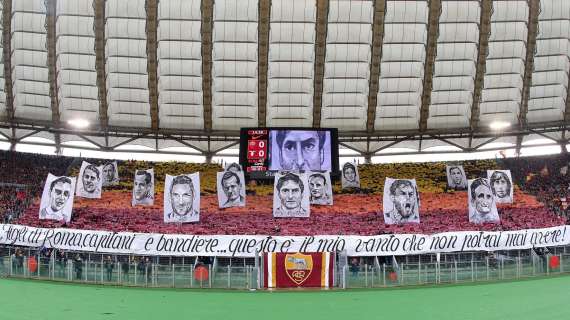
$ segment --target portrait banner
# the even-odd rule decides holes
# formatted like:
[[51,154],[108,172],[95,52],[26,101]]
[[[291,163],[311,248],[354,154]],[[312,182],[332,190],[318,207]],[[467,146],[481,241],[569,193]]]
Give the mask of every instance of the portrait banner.
[[490,222],[491,223],[498,223],[500,220],[497,209],[495,199],[492,192],[489,180],[485,178],[478,178],[468,181],[468,206],[469,222],[478,224]]
[[510,170],[487,170],[487,177],[489,181],[496,203],[513,203],[513,184]]
[[226,171],[222,172],[217,172],[217,192],[219,208],[240,207],[245,206],[246,196],[246,190],[244,172],[242,171]]
[[276,173],[274,183],[273,212],[273,217],[310,217],[310,210],[309,191],[307,174],[303,173],[282,171]]
[[386,178],[384,186],[383,199],[383,211],[385,224],[393,224],[416,223],[420,222],[419,210],[420,206],[420,200],[415,179],[400,179]]
[[353,188],[360,188],[360,182],[358,168],[356,163],[352,162],[348,162],[343,165],[342,169],[341,180],[342,189]]
[[103,187],[107,186],[118,185],[119,183],[119,178],[117,161],[112,161],[114,162],[108,162],[103,165]]
[[458,165],[453,164],[449,165],[446,165],[447,183],[448,188],[456,190],[467,190],[467,177],[464,170],[463,165]]
[[39,219],[46,219],[70,222],[71,218],[74,198],[74,192],[76,185],[76,177],[59,176],[55,176],[50,173],[47,178],[43,190],[40,204]]
[[200,184],[199,173],[195,173],[191,174],[175,176],[167,175],[166,174],[164,192],[164,222],[169,223],[186,223],[199,221],[200,217]]
[[132,206],[143,205],[154,205],[154,169],[148,169],[146,170],[137,170],[135,173],[133,187],[132,202]]
[[232,171],[236,172],[243,171],[242,166],[238,163],[233,162],[231,163],[227,163],[224,169],[224,171]]
[[[208,235],[117,232],[100,230],[84,230],[65,228],[39,228],[20,225],[0,224],[0,244],[38,248],[42,247],[86,252],[151,256],[189,256],[248,257],[252,258],[265,253],[277,253],[344,252],[351,257],[415,255],[441,253],[513,250],[570,245],[570,226],[563,225],[549,228],[502,231],[462,231],[428,234],[347,235],[315,235],[293,236],[267,235]],[[299,265],[298,269],[307,270]],[[295,271],[293,266],[289,271]]]
[[333,196],[332,185],[329,171],[324,172],[318,171],[312,171],[308,172],[307,171],[310,196],[310,205],[333,205]]
[[103,182],[103,178],[102,174],[103,166],[96,166],[85,161],[83,161],[81,166],[77,183],[76,196],[85,198],[96,199],[100,199],[102,190]]

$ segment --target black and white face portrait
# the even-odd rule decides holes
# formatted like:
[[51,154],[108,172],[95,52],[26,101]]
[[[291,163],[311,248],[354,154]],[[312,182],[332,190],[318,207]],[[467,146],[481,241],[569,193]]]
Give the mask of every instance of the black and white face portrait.
[[330,179],[330,172],[308,172],[308,180],[310,196],[310,204],[315,205],[333,205],[332,186]]
[[42,195],[40,206],[39,219],[49,219],[70,222],[72,211],[76,178],[72,177],[60,176],[60,177],[49,174],[46,181]]
[[135,173],[133,185],[133,191],[132,204],[133,206],[140,205],[152,205],[154,202],[154,172],[152,168],[147,170],[137,170]]
[[386,224],[420,223],[419,210],[420,203],[415,179],[398,179],[386,178],[384,188],[383,205],[384,219]]
[[326,131],[298,130],[273,130],[270,132],[271,146],[271,153],[270,170],[312,171],[331,170],[331,151],[330,132]]
[[118,170],[116,161],[112,162],[109,162],[103,165],[103,170],[102,168],[103,176],[103,186],[109,186],[118,184],[119,182]]
[[231,163],[227,164],[224,171],[240,172],[243,171],[243,170],[240,164],[233,162],[235,163]]
[[513,186],[512,181],[511,174],[510,170],[488,170],[487,175],[493,194],[497,203],[513,203]]
[[358,171],[356,163],[355,163],[348,162],[343,165],[341,175],[341,181],[342,187],[343,189],[348,188],[360,188],[359,174]]
[[465,172],[463,166],[459,165],[447,165],[446,167],[448,187],[452,189],[459,190],[467,190],[467,180]]
[[102,178],[102,166],[96,166],[87,162],[83,161],[79,174],[79,177],[77,185],[76,196],[81,197],[95,199],[101,198],[102,186],[103,183]]
[[309,192],[307,174],[303,173],[285,172],[278,172],[275,177],[274,188],[273,211],[273,217],[309,217],[310,213]]
[[232,171],[217,172],[217,191],[219,207],[222,208],[237,207],[241,207],[245,206],[245,180],[243,171],[236,172]]
[[488,178],[478,178],[477,179],[469,180],[468,194],[469,210],[469,222],[478,224],[486,222],[493,222],[495,223],[500,221],[495,201]]
[[195,222],[199,221],[200,199],[200,187],[199,176],[198,172],[193,174],[175,176],[167,175],[166,174],[164,196],[164,222],[171,223],[178,223]]

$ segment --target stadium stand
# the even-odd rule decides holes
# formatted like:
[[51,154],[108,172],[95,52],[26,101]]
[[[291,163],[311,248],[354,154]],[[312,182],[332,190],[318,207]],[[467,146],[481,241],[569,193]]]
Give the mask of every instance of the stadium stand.
[[41,188],[48,173],[59,175],[66,173],[74,158],[66,157],[23,153],[4,151],[0,151],[0,171],[2,174],[2,183],[9,183],[26,185]]
[[[134,161],[119,161],[120,184],[103,193],[103,198],[99,200],[75,198],[74,219],[67,227],[82,229],[172,233],[213,234],[269,234],[292,235],[321,234],[358,234],[365,235],[399,233],[432,233],[456,230],[511,230],[555,226],[565,223],[567,212],[562,206],[561,199],[567,197],[568,191],[560,186],[568,186],[569,176],[560,174],[561,169],[567,162],[563,156],[492,160],[468,161],[463,162],[469,178],[485,175],[485,170],[493,168],[511,168],[514,179],[522,189],[515,189],[515,203],[511,205],[500,205],[501,223],[479,226],[468,223],[466,210],[467,196],[465,192],[445,192],[445,162],[361,165],[359,169],[363,188],[367,193],[335,195],[333,207],[312,207],[310,219],[274,219],[271,215],[273,186],[253,184],[248,185],[250,195],[245,208],[218,209],[216,196],[215,173],[221,169],[220,165],[171,162],[157,163]],[[48,172],[59,174],[69,173],[76,174],[82,159],[3,152],[2,157],[2,182],[20,184],[20,187],[4,187],[2,191],[4,216],[16,217],[23,213],[16,223],[34,226],[50,227],[63,226],[58,221],[38,220],[39,197],[38,193]],[[162,190],[165,173],[178,174],[197,171],[201,173],[201,222],[197,224],[171,225],[162,223]],[[386,226],[382,219],[382,193],[385,176],[417,179],[421,197],[421,224]],[[133,174],[136,168],[155,168],[158,195],[153,206],[132,208],[130,203]],[[335,190],[340,192],[340,184],[336,182]],[[87,159],[99,163],[104,161]],[[545,174],[545,162],[548,169]]]
[[569,161],[568,156],[562,155],[552,155],[539,157],[512,159],[503,159],[503,167],[510,167],[515,183],[520,186],[526,192],[530,194],[535,195],[538,200],[543,203],[553,212],[558,215],[568,217],[569,213],[566,201],[570,195],[570,172],[568,171]]
[[[489,224],[481,226],[470,224],[467,218],[466,207],[466,193],[444,194],[422,193],[421,224],[385,226],[381,218],[381,195],[340,195],[335,198],[335,205],[331,207],[313,207],[310,219],[273,219],[271,210],[273,198],[266,196],[249,196],[245,208],[218,209],[216,196],[210,195],[201,198],[201,221],[197,224],[176,225],[163,223],[162,204],[162,197],[157,197],[154,206],[132,208],[130,204],[130,192],[106,192],[100,201],[76,198],[75,203],[74,218],[68,228],[121,231],[198,234],[268,234],[291,235],[326,234],[355,234],[368,235],[394,233],[432,233],[456,230],[509,230],[555,226],[564,223],[564,219],[553,214],[533,197],[520,192],[515,193],[517,204],[500,207],[502,221],[500,225]],[[20,224],[44,227],[59,227],[64,226],[58,221],[38,220],[38,202],[29,208],[18,222]]]

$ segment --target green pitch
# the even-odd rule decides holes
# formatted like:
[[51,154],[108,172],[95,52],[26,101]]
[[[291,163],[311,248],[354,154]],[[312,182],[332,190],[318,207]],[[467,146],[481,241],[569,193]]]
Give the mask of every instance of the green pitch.
[[110,287],[90,285],[67,284],[27,280],[0,279],[0,320],[42,320],[47,319],[64,320],[113,319],[129,320],[198,319],[244,320],[249,319],[286,319],[291,320],[310,319],[344,319],[435,319],[440,320],[503,319],[567,319],[570,315],[570,275],[522,281],[468,285],[367,290],[335,291],[293,291],[265,292],[155,289]]

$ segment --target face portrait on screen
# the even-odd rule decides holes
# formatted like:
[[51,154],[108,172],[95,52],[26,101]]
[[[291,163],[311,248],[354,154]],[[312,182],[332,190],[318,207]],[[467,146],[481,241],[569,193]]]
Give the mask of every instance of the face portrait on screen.
[[151,198],[150,192],[152,185],[152,178],[150,173],[145,171],[137,171],[135,176],[134,183],[134,194],[136,201],[140,201],[146,198]]
[[326,138],[326,132],[322,131],[301,131],[279,130],[276,135],[276,139],[279,149],[280,166],[282,170],[321,170],[324,160],[324,153],[323,149]]
[[192,179],[186,176],[178,176],[174,178],[170,189],[170,199],[173,213],[179,216],[184,216],[191,212],[193,204],[194,198],[194,193]]
[[471,200],[477,215],[484,216],[492,212],[494,202],[494,198],[490,187],[486,179],[475,179],[471,185]]
[[410,181],[406,180],[395,180],[390,187],[390,198],[394,206],[391,214],[392,218],[397,221],[406,220],[413,216],[416,212],[417,196],[414,186]]
[[504,172],[498,171],[494,171],[490,178],[490,182],[493,193],[497,198],[509,198],[511,193],[511,183],[509,177]]
[[98,168],[93,165],[89,165],[84,169],[82,177],[83,187],[86,192],[91,193],[95,192],[99,184],[100,177],[100,173]]
[[115,167],[113,163],[108,163],[104,165],[103,169],[103,173],[104,181],[108,183],[110,183],[114,181],[115,177]]
[[50,207],[53,212],[57,212],[63,209],[65,205],[71,194],[71,180],[66,177],[60,177],[52,182],[50,186]]

